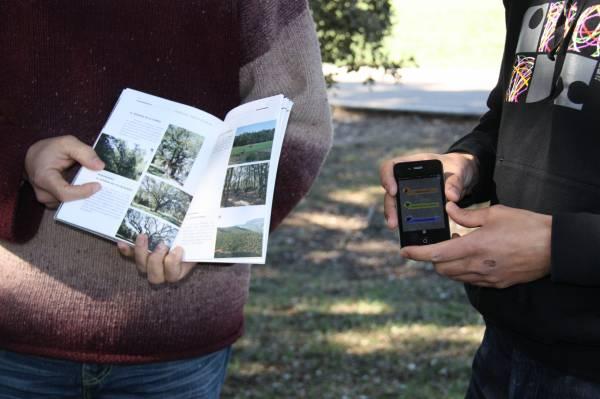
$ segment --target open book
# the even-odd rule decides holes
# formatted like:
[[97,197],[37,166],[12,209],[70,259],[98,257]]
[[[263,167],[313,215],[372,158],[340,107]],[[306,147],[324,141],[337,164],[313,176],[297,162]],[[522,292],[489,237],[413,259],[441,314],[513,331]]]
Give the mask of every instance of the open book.
[[160,241],[171,247],[181,246],[184,250],[184,261],[228,263],[265,263],[275,180],[282,144],[292,105],[291,101],[280,95],[248,103],[230,111],[224,121],[198,109],[126,88],[122,94],[94,146],[96,153],[107,164],[103,171],[95,172],[82,167],[72,183],[76,185],[99,181],[103,189],[88,199],[61,204],[56,216],[57,220],[115,241],[134,243],[138,234],[147,234],[151,251]]

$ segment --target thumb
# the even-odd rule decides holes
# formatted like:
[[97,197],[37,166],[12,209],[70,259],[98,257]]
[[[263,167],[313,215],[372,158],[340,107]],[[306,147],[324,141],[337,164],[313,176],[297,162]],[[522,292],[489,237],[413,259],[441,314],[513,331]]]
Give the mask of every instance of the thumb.
[[452,174],[446,179],[445,186],[445,193],[448,200],[452,202],[457,202],[461,200],[463,195],[463,179],[456,174]]
[[80,185],[71,185],[67,182],[59,171],[56,170],[52,170],[45,175],[42,188],[49,192],[60,202],[66,202],[73,201],[90,197],[101,189],[101,185],[97,182]]
[[463,209],[454,203],[450,202],[446,205],[446,209],[449,217],[458,224],[465,227],[470,228],[480,227],[485,224],[489,210],[488,208],[472,210]]
[[105,166],[104,162],[100,159],[92,147],[82,142],[75,137],[71,137],[68,141],[65,150],[66,155],[88,169],[95,170],[102,170]]

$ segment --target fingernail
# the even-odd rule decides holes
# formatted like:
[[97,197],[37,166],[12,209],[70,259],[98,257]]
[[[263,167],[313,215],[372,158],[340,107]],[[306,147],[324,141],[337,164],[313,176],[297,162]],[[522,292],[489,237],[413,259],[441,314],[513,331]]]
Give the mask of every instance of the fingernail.
[[163,242],[160,242],[157,247],[157,250],[161,252],[165,252],[169,249],[168,248]]
[[92,189],[93,193],[94,194],[100,191],[102,188],[101,184],[97,183],[95,184],[94,185]]
[[140,245],[145,245],[147,240],[145,235],[144,234],[140,234],[136,239],[137,243]]
[[100,167],[104,167],[105,166],[104,162],[98,157],[96,157],[92,159],[93,164],[94,163]]

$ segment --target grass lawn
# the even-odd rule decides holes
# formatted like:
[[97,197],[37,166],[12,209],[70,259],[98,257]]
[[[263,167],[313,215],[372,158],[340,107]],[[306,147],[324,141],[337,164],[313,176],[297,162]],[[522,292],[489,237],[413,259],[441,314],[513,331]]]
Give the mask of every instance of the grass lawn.
[[503,3],[499,0],[476,1],[472,0],[430,0],[426,4],[413,0],[395,0],[395,26],[386,46],[395,58],[414,55],[419,66],[427,68],[497,68],[501,58],[505,33]]
[[428,264],[406,261],[400,258],[397,232],[388,231],[383,225],[382,191],[378,183],[378,163],[385,158],[413,152],[440,151],[470,130],[476,122],[471,119],[445,119],[403,115],[336,112],[334,116],[336,132],[335,145],[311,194],[271,237],[267,265],[253,267],[250,301],[246,309],[246,335],[236,343],[222,398],[295,398],[342,399],[405,398],[412,399],[463,398],[468,383],[471,359],[482,337],[483,328],[481,318],[468,304],[461,285],[439,277]]
[[273,141],[259,143],[236,147],[232,148],[231,156],[229,164],[236,164],[259,161],[262,161],[270,159]]

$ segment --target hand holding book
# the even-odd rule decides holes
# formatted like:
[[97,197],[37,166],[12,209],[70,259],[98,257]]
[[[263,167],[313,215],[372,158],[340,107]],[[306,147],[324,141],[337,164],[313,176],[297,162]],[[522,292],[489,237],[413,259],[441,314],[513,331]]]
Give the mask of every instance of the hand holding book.
[[96,154],[93,149],[73,136],[62,136],[38,141],[29,148],[25,160],[25,168],[26,178],[31,184],[34,189],[37,200],[49,208],[54,209],[62,202],[82,199],[90,197],[101,189],[101,184],[94,182],[78,185],[71,185],[65,180],[63,173],[74,165],[79,164],[92,170],[99,171],[105,167],[104,163]]
[[122,242],[117,242],[119,250],[123,256],[131,258],[135,261],[138,271],[142,274],[147,276],[148,280],[151,284],[175,283],[186,277],[197,264],[196,262],[183,262],[183,250],[180,246],[170,251],[164,243],[160,243],[153,252],[149,252],[148,243],[148,236],[144,234],[139,234],[136,239],[134,248]]

